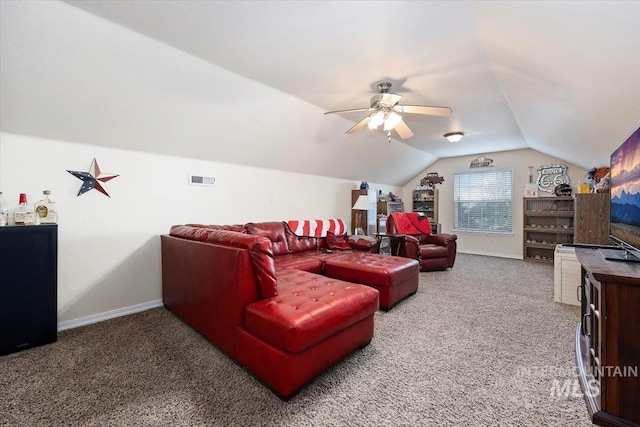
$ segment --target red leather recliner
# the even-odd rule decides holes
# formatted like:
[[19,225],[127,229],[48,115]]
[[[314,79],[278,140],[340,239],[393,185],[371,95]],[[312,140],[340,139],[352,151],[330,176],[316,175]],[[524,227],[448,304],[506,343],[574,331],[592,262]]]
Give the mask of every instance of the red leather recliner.
[[410,212],[396,212],[389,215],[387,222],[387,228],[389,233],[394,234],[401,234],[405,235],[405,246],[400,255],[408,258],[415,259],[419,262],[421,271],[438,271],[453,267],[455,260],[457,248],[457,235],[451,234],[431,234],[431,228],[427,218],[422,217],[416,213]]

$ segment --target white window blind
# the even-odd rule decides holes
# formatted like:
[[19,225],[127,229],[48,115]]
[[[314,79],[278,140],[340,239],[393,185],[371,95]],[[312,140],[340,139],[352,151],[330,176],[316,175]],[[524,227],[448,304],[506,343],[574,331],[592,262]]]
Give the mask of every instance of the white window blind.
[[512,186],[512,168],[502,168],[500,169],[481,169],[454,173],[454,231],[463,231],[497,233],[512,233]]

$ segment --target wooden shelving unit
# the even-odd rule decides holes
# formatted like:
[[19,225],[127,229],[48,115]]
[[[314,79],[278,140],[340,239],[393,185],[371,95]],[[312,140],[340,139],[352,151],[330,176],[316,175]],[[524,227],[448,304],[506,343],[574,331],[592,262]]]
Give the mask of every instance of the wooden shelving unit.
[[523,215],[523,259],[527,261],[549,263],[553,262],[555,249],[558,244],[567,243],[573,243],[574,227],[574,199],[570,197],[540,197],[536,198],[524,198]]
[[425,189],[423,190],[413,190],[412,196],[412,211],[414,212],[421,213],[429,218],[431,224],[432,232],[434,234],[438,232],[438,189]]

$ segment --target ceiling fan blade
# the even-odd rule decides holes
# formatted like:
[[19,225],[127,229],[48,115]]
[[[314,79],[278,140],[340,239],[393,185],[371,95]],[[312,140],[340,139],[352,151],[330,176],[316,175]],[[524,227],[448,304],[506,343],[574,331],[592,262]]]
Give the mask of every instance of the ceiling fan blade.
[[369,115],[357,123],[353,127],[346,131],[347,134],[351,134],[356,132],[357,131],[361,128],[368,124],[372,117]]
[[402,105],[400,106],[395,106],[393,109],[397,112],[404,113],[408,113],[429,115],[448,116],[452,114],[452,109],[448,107],[425,106],[411,105]]
[[324,114],[340,113],[359,112],[366,111],[372,109],[369,107],[365,108],[349,109],[341,110],[337,110],[325,112]]
[[402,139],[407,139],[413,136],[414,134],[406,124],[404,121],[400,121],[395,127],[394,129],[399,135]]
[[383,93],[380,95],[380,99],[379,103],[390,106],[393,106],[397,104],[402,97],[403,96],[391,93]]

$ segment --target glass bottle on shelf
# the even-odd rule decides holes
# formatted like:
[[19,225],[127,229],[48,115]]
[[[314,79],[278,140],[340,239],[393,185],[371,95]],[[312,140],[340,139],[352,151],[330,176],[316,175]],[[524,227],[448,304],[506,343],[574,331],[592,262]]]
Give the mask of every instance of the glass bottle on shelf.
[[9,222],[8,209],[8,207],[4,199],[2,192],[0,192],[0,226],[7,226]]
[[35,204],[35,209],[36,219],[39,219],[40,224],[56,224],[58,217],[56,203],[50,199],[51,192],[48,190],[43,190],[43,199],[39,201]]
[[19,200],[19,204],[18,208],[14,212],[14,223],[17,225],[33,225],[35,221],[35,216],[34,212],[27,203],[27,197],[25,193],[20,193]]

